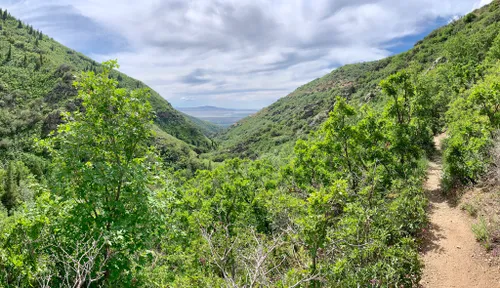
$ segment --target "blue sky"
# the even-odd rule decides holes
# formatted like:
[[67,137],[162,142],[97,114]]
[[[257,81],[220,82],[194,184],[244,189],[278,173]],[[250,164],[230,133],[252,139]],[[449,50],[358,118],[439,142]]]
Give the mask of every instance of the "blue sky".
[[236,108],[261,108],[288,94],[299,86],[324,75],[337,67],[350,63],[380,59],[407,50],[431,31],[458,16],[463,15],[492,1],[489,0],[256,0],[32,0],[0,0],[0,8],[8,9],[13,15],[41,30],[56,40],[97,60],[118,59],[121,71],[146,83],[174,105],[180,107],[206,105]]

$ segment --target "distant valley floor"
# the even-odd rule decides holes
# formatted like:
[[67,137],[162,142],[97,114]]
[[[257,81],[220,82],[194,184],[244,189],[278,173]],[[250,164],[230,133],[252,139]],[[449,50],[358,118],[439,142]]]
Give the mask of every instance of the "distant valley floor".
[[176,109],[186,114],[224,127],[228,127],[232,125],[242,119],[257,112],[257,110],[247,109],[233,109],[225,108],[210,106],[202,106],[198,107],[176,107]]

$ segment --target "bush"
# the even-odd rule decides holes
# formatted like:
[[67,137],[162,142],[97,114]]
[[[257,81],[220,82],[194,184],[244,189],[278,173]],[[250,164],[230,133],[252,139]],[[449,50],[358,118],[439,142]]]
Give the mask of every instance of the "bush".
[[470,23],[474,21],[477,17],[474,13],[470,13],[468,14],[463,18],[465,23]]

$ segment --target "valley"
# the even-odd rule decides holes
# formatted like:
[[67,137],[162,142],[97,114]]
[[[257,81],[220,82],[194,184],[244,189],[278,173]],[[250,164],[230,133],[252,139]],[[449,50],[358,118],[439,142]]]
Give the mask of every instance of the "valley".
[[258,111],[256,110],[230,109],[211,106],[202,106],[198,107],[178,107],[177,109],[182,112],[189,115],[221,126],[226,128],[235,124],[240,120],[249,116],[256,113]]
[[[0,6],[0,287],[465,287],[500,287],[500,196],[500,0],[495,0],[459,17],[453,17],[448,24],[433,31],[407,51],[377,60],[331,68],[331,62],[315,67],[329,73],[302,86],[260,111],[209,106],[173,107],[166,99],[187,99],[197,91],[207,99],[242,76],[230,69],[226,81],[219,81],[221,64],[232,50],[250,52],[274,42],[257,24],[278,28],[294,19],[279,19],[280,26],[250,8],[236,18],[233,14],[237,9],[224,2],[209,2],[209,6],[166,2],[168,7],[154,6],[156,13],[172,12],[179,17],[166,18],[161,27],[134,22],[141,37],[134,36],[128,49],[139,49],[119,53],[128,69],[140,61],[140,69],[134,71],[158,87],[158,91],[120,71],[120,59],[100,63],[62,44],[21,19],[34,14],[13,15]],[[237,53],[255,79],[240,79],[242,84],[260,86],[262,75],[281,67],[295,80],[298,75],[287,70],[295,59],[316,63],[309,50],[287,38],[287,45],[295,44],[305,54],[280,51],[249,60]],[[181,68],[173,74],[157,73],[178,67],[185,56],[165,60],[159,50],[162,45],[177,47],[194,46],[204,68]],[[208,49],[187,36],[200,36],[189,28],[214,18]],[[254,97],[274,97],[282,81],[264,91],[256,89],[227,89],[232,93],[262,93]],[[145,51],[157,57],[158,65],[147,66],[140,43],[153,45]],[[105,23],[131,7],[125,4],[94,23]],[[229,32],[236,45],[214,45]],[[191,34],[160,34],[172,25]],[[223,25],[227,22],[245,32],[237,33]],[[255,71],[247,67],[256,63],[263,66]],[[330,16],[352,9],[346,6]],[[249,21],[257,25],[247,31]],[[136,9],[139,18],[146,10]],[[322,26],[330,19],[321,17]],[[338,44],[320,42],[321,46]],[[77,21],[88,21],[83,15]]]

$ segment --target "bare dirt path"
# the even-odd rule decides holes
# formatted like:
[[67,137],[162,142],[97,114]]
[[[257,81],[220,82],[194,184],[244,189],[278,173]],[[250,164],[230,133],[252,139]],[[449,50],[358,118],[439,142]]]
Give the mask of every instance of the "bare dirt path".
[[[422,279],[420,283],[422,287],[429,288],[500,288],[500,272],[495,268],[490,266],[481,256],[485,251],[476,241],[471,228],[471,218],[443,196],[440,190],[440,184],[442,168],[440,154],[429,164],[428,177],[425,186],[430,202],[428,213],[430,218],[430,229],[424,233],[424,241],[421,256],[425,266]],[[437,149],[440,150],[441,140],[445,137],[443,133],[434,139]]]

